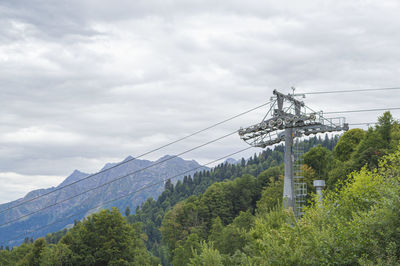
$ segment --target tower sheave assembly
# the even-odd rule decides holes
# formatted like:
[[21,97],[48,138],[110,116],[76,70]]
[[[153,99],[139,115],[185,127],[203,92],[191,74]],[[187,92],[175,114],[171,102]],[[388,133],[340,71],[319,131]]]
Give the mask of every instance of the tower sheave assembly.
[[348,125],[343,117],[333,118],[325,118],[322,112],[315,112],[309,108],[301,101],[294,97],[300,95],[288,94],[286,95],[274,90],[270,105],[269,110],[260,123],[244,128],[240,128],[238,132],[241,139],[252,146],[264,148],[285,141],[284,169],[285,169],[283,197],[283,202],[284,208],[291,208],[297,217],[301,214],[296,213],[295,203],[294,174],[294,159],[293,148],[294,138],[298,137],[307,136],[313,134],[337,131],[348,131]]

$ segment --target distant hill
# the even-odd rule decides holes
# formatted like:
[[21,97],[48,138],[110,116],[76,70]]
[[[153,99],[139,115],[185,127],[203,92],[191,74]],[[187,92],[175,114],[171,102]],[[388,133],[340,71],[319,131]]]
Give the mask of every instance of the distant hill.
[[237,164],[241,162],[236,160],[237,159],[231,158],[227,158],[225,161],[226,163],[231,164]]
[[[163,191],[164,185],[161,181],[200,166],[195,160],[189,161],[176,157],[155,166],[122,179],[113,183],[74,198],[58,205],[46,209],[37,214],[25,218],[19,221],[6,226],[0,227],[0,242],[13,238],[28,231],[28,233],[20,237],[8,245],[12,246],[21,243],[25,237],[37,237],[44,236],[48,233],[57,231],[73,224],[74,220],[78,220],[89,214],[97,211],[100,207],[89,212],[84,211],[94,207],[107,201],[130,193],[147,185],[159,182],[160,184],[151,187],[140,191],[120,200],[109,203],[101,208],[106,208],[115,206],[123,210],[126,206],[130,206],[133,211],[149,197],[157,198],[159,194]],[[146,160],[133,159],[130,155],[124,161],[132,160],[131,161],[61,190],[55,192],[41,198],[0,214],[0,223],[6,223],[6,222],[56,203],[92,188],[96,187],[117,178],[151,165],[156,162],[171,158],[169,154],[154,162]],[[0,205],[0,210],[3,210],[32,198],[39,196],[88,176],[89,174],[75,170],[72,174],[65,179],[61,184],[56,187],[31,191],[23,198],[7,203]],[[101,169],[107,169],[116,165],[118,163],[108,163]],[[63,219],[76,213],[82,214],[66,219]],[[184,178],[181,176],[173,180],[174,182]],[[41,227],[53,223],[51,226],[41,229]],[[193,172],[186,175],[193,174]]]

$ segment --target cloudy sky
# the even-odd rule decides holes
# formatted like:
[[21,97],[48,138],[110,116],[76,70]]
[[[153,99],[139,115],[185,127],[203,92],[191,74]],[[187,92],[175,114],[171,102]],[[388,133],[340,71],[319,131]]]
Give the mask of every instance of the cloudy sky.
[[[95,172],[107,162],[117,162],[129,155],[135,156],[197,130],[268,101],[274,88],[288,94],[292,85],[300,92],[396,87],[400,86],[400,1],[252,1],[229,1],[145,0],[129,1],[75,0],[61,1],[39,0],[0,0],[0,203],[19,198],[32,189],[55,186],[75,169],[87,172]],[[333,111],[388,107],[399,107],[400,91],[320,95],[311,95],[304,99],[309,106],[319,110]],[[260,110],[146,157],[152,160],[167,154],[175,154],[211,139],[260,120],[266,110]],[[225,140],[183,156],[203,163],[246,147],[236,135]],[[345,114],[349,123],[374,122],[378,113]],[[396,118],[400,117],[400,112],[393,111]]]

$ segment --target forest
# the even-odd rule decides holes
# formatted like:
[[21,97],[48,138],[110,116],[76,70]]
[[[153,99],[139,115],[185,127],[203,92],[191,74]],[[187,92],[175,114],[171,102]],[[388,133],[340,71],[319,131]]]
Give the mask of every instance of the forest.
[[[171,180],[166,182],[164,192],[156,199],[150,198],[132,212],[128,207],[121,211],[115,208],[94,213],[81,221],[76,221],[74,227],[36,239],[26,238],[23,244],[13,248],[0,246],[0,265],[329,265],[400,265],[400,125],[388,111],[377,118],[379,123],[367,130],[352,129],[339,136],[312,137],[303,141],[304,152],[304,175],[308,188],[307,204],[304,215],[299,219],[295,219],[292,210],[284,210],[281,203],[283,183],[283,145],[277,145],[273,150],[268,148],[246,160],[244,158],[237,164],[222,163],[208,171],[201,171],[174,184]],[[325,179],[324,201],[318,201],[311,182],[316,179]]]

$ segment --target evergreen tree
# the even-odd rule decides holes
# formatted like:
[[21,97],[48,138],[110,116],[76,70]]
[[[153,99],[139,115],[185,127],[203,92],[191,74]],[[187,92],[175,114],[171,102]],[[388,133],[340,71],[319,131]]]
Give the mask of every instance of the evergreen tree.
[[384,141],[385,141],[387,145],[386,148],[390,148],[391,138],[392,134],[392,130],[394,122],[395,122],[390,112],[388,111],[386,111],[383,115],[378,118],[378,122],[376,128],[376,129],[379,133]]
[[129,206],[126,206],[125,211],[125,215],[127,218],[130,214],[130,210]]

